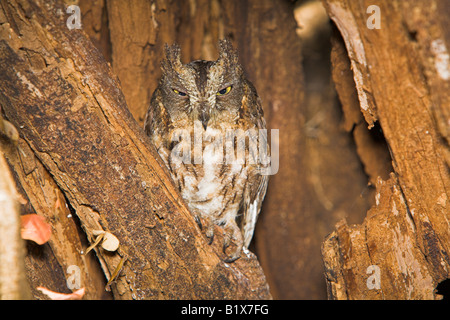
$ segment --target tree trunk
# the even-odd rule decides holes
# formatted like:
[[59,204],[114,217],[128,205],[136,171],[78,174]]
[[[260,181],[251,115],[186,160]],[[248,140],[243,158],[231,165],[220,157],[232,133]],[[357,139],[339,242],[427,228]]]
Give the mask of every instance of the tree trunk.
[[[22,197],[21,213],[36,213],[45,217],[52,227],[50,243],[39,246],[28,241],[25,268],[34,298],[44,298],[37,286],[68,293],[72,290],[68,285],[73,276],[80,276],[86,299],[175,298],[324,299],[326,295],[333,299],[392,298],[436,298],[435,287],[448,277],[449,250],[448,205],[449,168],[449,22],[447,1],[378,1],[382,29],[373,29],[377,20],[366,1],[332,0],[314,1],[266,0],[129,0],[79,0],[82,30],[70,29],[68,23],[73,16],[59,0],[0,0],[0,104],[3,114],[21,133],[16,145],[0,139],[0,144]],[[212,246],[208,245],[169,178],[166,169],[141,129],[146,111],[159,77],[164,44],[179,43],[183,62],[199,59],[216,60],[217,42],[227,36],[238,50],[241,63],[261,98],[269,129],[279,129],[279,172],[270,177],[268,191],[250,249],[255,252],[230,264],[224,264],[219,226]],[[87,255],[83,254],[102,231],[113,233],[121,241],[118,250],[109,253],[100,245]],[[329,16],[335,24],[330,29]]]
[[[114,1],[100,2],[81,1],[84,27],[105,55],[112,51],[112,68],[119,77],[129,108],[138,122],[142,124],[151,94],[156,87],[160,72],[163,43],[180,43],[184,62],[199,59],[213,60],[217,58],[217,41],[225,37],[230,38],[238,49],[241,62],[262,99],[266,120],[269,128],[280,130],[280,168],[277,174],[270,177],[269,188],[257,227],[252,247],[262,264],[274,297],[284,299],[306,298],[311,299],[326,299],[326,289],[323,279],[320,245],[324,237],[339,219],[346,216],[352,221],[360,222],[369,207],[371,193],[349,134],[341,128],[341,118],[330,77],[328,21],[324,12],[318,26],[314,25],[310,29],[325,28],[324,32],[312,34],[310,39],[297,37],[293,2],[268,0],[222,1],[212,0],[175,1],[174,2]],[[108,17],[110,40],[102,40],[101,32],[105,27],[101,22],[104,15]],[[89,21],[96,21],[90,28]]]
[[[3,1],[0,16],[0,100],[3,112],[19,131],[21,138],[15,159],[11,160],[33,207],[39,212],[39,200],[48,198],[48,192],[42,188],[49,176],[41,172],[40,183],[27,181],[30,174],[35,174],[41,165],[33,166],[33,162],[41,162],[54,180],[64,195],[80,221],[89,241],[93,243],[99,231],[111,232],[120,240],[120,247],[114,252],[108,252],[98,245],[94,250],[109,281],[117,272],[121,272],[111,285],[115,299],[193,298],[266,299],[271,297],[261,269],[253,253],[245,256],[232,264],[224,263],[220,245],[220,231],[216,230],[219,239],[213,247],[209,245],[173,185],[165,168],[150,143],[129,112],[118,81],[99,52],[81,31],[66,28],[65,7],[54,1]],[[70,251],[77,267],[84,268],[83,259],[79,239],[71,240],[72,235],[60,233],[55,241],[63,241],[69,248],[63,255],[51,244],[53,252],[62,267],[72,262],[61,262]],[[53,231],[60,232],[59,221],[69,217],[49,215]],[[62,194],[56,191],[54,208],[57,212],[62,205]],[[17,167],[19,161],[26,163],[21,168]],[[82,286],[86,286],[88,279],[83,279]]]
[[[450,185],[448,146],[449,139],[450,69],[448,49],[450,45],[449,18],[450,7],[447,0],[423,1],[375,1],[376,8],[368,8],[367,1],[325,0],[324,4],[329,15],[339,30],[347,51],[343,50],[341,39],[335,39],[334,44],[333,66],[335,70],[352,70],[352,77],[341,77],[337,89],[346,114],[360,110],[370,128],[378,123],[388,144],[392,159],[393,171],[388,178],[380,177],[378,169],[372,167],[370,176],[376,180],[376,204],[371,208],[362,224],[349,226],[345,220],[336,225],[336,230],[327,237],[322,248],[325,265],[329,299],[433,299],[442,298],[435,290],[439,283],[449,278],[450,262],[450,237],[448,201],[448,192]],[[354,138],[362,155],[363,162],[369,162],[378,153],[364,145],[364,138]],[[375,27],[378,11],[380,22],[379,29]]]

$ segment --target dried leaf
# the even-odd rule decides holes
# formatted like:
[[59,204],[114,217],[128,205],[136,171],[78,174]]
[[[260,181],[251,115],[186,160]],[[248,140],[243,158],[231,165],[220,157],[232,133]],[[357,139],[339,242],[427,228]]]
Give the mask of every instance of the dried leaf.
[[93,235],[97,236],[102,235],[106,232],[102,230],[94,230],[92,231]]
[[111,233],[110,232],[106,232],[102,230],[93,230],[93,235],[97,236],[93,244],[86,249],[85,255],[89,252],[94,248],[102,241],[101,246],[103,249],[112,252],[116,251],[118,248],[120,243],[117,237]]
[[123,256],[119,262],[118,266],[117,266],[112,274],[110,279],[106,285],[105,288],[106,291],[109,291],[109,287],[113,281],[117,278],[120,273],[126,260],[127,260],[127,255]]
[[27,240],[31,240],[35,242],[40,245],[44,244],[50,239],[51,233],[51,227],[45,220],[45,218],[36,214],[30,214],[26,215],[21,215],[21,238]]
[[85,289],[84,287],[77,290],[73,292],[68,294],[56,292],[50,290],[44,287],[37,287],[36,289],[41,291],[42,293],[46,295],[52,300],[81,300],[85,293]]
[[94,248],[98,245],[103,238],[105,233],[104,231],[98,232],[100,231],[95,230],[94,229],[93,234],[97,236],[93,244],[87,248],[84,254],[86,255]]
[[102,248],[108,251],[113,252],[117,250],[120,244],[118,239],[116,236],[109,232],[105,232],[102,244],[101,243]]

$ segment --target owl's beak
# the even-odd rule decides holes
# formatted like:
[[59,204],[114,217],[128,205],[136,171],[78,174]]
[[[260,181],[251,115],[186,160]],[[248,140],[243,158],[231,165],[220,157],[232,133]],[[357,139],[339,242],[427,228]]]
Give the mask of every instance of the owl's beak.
[[205,130],[206,130],[208,122],[210,118],[210,116],[209,112],[205,110],[201,110],[199,114],[199,119],[201,122],[204,129]]

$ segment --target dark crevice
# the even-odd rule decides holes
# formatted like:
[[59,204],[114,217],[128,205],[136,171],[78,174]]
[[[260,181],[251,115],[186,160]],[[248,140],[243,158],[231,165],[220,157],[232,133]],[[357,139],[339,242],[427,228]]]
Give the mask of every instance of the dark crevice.
[[450,299],[450,279],[448,279],[441,281],[436,287],[435,292],[436,294],[441,295],[443,296],[442,300],[446,300],[449,301]]

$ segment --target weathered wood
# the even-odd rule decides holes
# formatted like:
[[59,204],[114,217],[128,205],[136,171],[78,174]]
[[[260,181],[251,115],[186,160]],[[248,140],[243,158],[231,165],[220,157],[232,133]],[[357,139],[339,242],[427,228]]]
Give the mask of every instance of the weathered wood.
[[25,140],[19,139],[16,145],[7,141],[0,144],[0,149],[4,152],[9,164],[13,167],[15,178],[18,183],[18,191],[26,202],[22,209],[22,214],[37,214],[45,217],[52,227],[52,235],[47,244],[40,246],[31,242],[27,243],[27,255],[25,261],[27,275],[34,275],[28,277],[33,296],[40,298],[46,298],[36,287],[44,285],[57,292],[70,293],[71,291],[67,284],[66,277],[74,286],[78,285],[86,289],[85,299],[102,299],[108,297],[108,293],[104,291],[106,282],[94,254],[87,256],[82,254],[87,245],[84,233],[80,232],[76,222],[63,193],[57,185],[52,177],[35,155]]
[[117,252],[111,253],[97,247],[96,252],[107,278],[111,277],[119,263],[125,259],[123,268],[112,286],[115,298],[129,299],[182,298],[247,298],[254,299],[271,297],[261,269],[254,255],[250,254],[229,265],[224,263],[220,245],[220,230],[216,231],[219,239],[213,246],[209,245],[179,196],[158,156],[129,112],[116,77],[98,51],[81,31],[67,29],[65,9],[55,1],[2,1],[0,33],[0,101],[6,116],[19,130],[21,136],[48,170],[78,216],[89,240],[93,243],[95,230],[109,231],[119,238],[120,246]]
[[[360,160],[364,166],[364,171],[368,175],[370,185],[374,186],[379,176],[385,180],[389,178],[389,173],[393,171],[391,161],[389,150],[381,130],[377,124],[369,131],[367,124],[361,112],[350,61],[348,57],[344,42],[338,30],[334,27],[331,39],[332,47],[331,53],[332,73],[333,79],[343,110],[343,116],[344,120],[342,124],[345,131],[352,132],[358,155]],[[371,191],[371,199],[374,195]]]
[[160,75],[160,65],[163,55],[164,43],[173,43],[177,30],[175,24],[178,4],[167,1],[143,1],[139,0],[127,1],[114,0],[107,1],[108,21],[112,50],[112,64],[113,70],[123,85],[123,91],[130,110],[136,120],[142,127],[152,94],[158,83]]
[[[302,20],[302,28],[310,28],[314,34],[308,41],[297,36],[293,2],[269,0],[242,1],[193,0],[189,1],[142,1],[133,7],[129,1],[108,1],[108,14],[113,50],[112,67],[120,79],[128,105],[137,121],[142,121],[150,95],[156,87],[164,43],[177,42],[181,46],[183,63],[198,59],[213,60],[217,58],[217,41],[226,37],[230,38],[239,52],[240,60],[249,78],[255,85],[260,96],[269,128],[280,130],[280,171],[270,179],[269,189],[257,227],[252,248],[263,265],[273,296],[283,299],[322,299],[327,296],[323,279],[320,246],[324,237],[344,215],[351,221],[360,222],[369,207],[369,197],[372,192],[367,192],[367,180],[362,170],[350,136],[341,127],[340,112],[330,78],[328,16],[322,12],[317,25],[310,26]],[[311,11],[305,11],[306,17],[311,16]],[[321,33],[315,30],[326,30]]]
[[435,288],[441,282],[450,277],[450,235],[448,201],[448,192],[450,185],[450,175],[445,156],[448,152],[448,125],[449,95],[447,75],[450,71],[448,62],[449,34],[448,1],[377,1],[373,4],[378,6],[381,19],[381,29],[369,29],[366,22],[370,15],[365,13],[368,5],[366,1],[325,0],[324,5],[343,37],[350,61],[360,109],[370,127],[378,121],[388,144],[392,159],[394,171],[389,178],[377,179],[376,205],[371,209],[362,225],[348,226],[345,220],[336,226],[336,230],[327,237],[322,248],[324,258],[329,297],[333,299],[437,299]]
[[[281,299],[324,299],[326,295],[323,280],[320,246],[323,239],[336,222],[344,216],[354,221],[361,221],[361,215],[368,207],[366,198],[359,196],[366,188],[367,182],[349,136],[340,126],[340,112],[330,78],[329,57],[329,31],[326,27],[327,20],[315,27],[325,29],[322,33],[318,32],[311,39],[299,38],[296,32],[297,25],[293,16],[294,5],[287,1],[249,1],[245,4],[238,0],[235,5],[222,7],[225,34],[231,34],[236,40],[241,50],[240,54],[250,78],[254,83],[262,99],[268,126],[279,131],[280,165],[278,173],[270,178],[268,191],[255,235],[256,252],[266,273],[273,295]],[[306,21],[299,21],[306,26]]]
[[[228,36],[238,49],[243,67],[261,95],[269,128],[280,129],[280,172],[271,178],[265,205],[257,226],[254,249],[264,268],[274,296],[278,298],[324,298],[319,248],[323,237],[341,217],[347,217],[348,223],[342,221],[322,245],[330,298],[436,298],[434,287],[448,277],[449,229],[448,225],[449,103],[448,72],[449,24],[446,1],[377,1],[381,15],[381,29],[367,29],[367,1],[323,1],[343,38],[333,37],[333,78],[345,113],[342,120],[329,79],[324,35],[297,39],[291,1],[260,0],[232,1],[204,0],[178,1],[80,1],[83,31],[67,29],[65,8],[54,9],[53,2],[22,0],[13,1],[1,0],[0,15],[0,99],[2,108],[21,133],[20,148],[26,154],[35,153],[37,165],[20,169],[23,159],[17,150],[7,157],[36,212],[48,215],[48,219],[58,231],[67,210],[52,213],[61,197],[50,195],[52,189],[67,198],[68,205],[77,214],[90,242],[96,229],[109,230],[122,240],[119,252],[111,254],[98,247],[96,252],[108,278],[125,256],[124,267],[112,288],[116,298],[270,298],[265,278],[255,258],[245,258],[227,266],[221,262],[220,238],[210,248],[171,184],[154,151],[127,109],[140,125],[160,73],[159,68],[164,43],[180,43],[184,62],[195,59],[215,59],[217,40]],[[35,266],[50,273],[55,265],[55,283],[62,281],[67,263],[79,264],[80,239],[62,235],[43,249],[32,248]],[[367,182],[376,186],[375,204],[362,224],[355,225],[367,211],[373,189],[366,187]],[[84,38],[83,30],[89,35],[106,60],[111,63],[113,73],[96,49]],[[71,246],[67,251],[57,249],[70,238]],[[357,153],[352,149],[353,136]],[[306,19],[299,24],[306,28]]]

